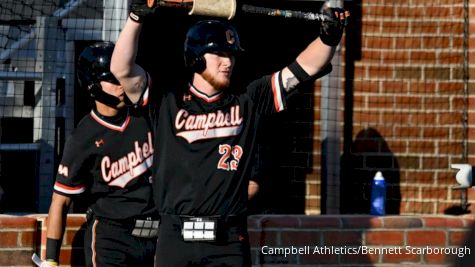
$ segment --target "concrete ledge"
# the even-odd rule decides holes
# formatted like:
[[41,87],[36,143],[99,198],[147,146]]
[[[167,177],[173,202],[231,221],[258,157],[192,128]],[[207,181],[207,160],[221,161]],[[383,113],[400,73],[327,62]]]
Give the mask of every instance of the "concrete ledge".
[[[473,216],[422,215],[418,216],[391,216],[379,217],[364,215],[252,215],[248,220],[252,257],[255,266],[367,266],[377,267],[400,266],[400,263],[417,266],[470,266],[475,260],[475,226]],[[33,214],[20,216],[0,215],[0,267],[13,266],[32,266],[31,257],[33,251],[44,256],[47,214]],[[85,217],[82,213],[69,215],[61,252],[61,266],[84,266],[83,243]]]
[[249,231],[254,262],[259,266],[339,266],[356,264],[358,266],[388,266],[392,264],[404,263],[419,266],[452,266],[463,259],[469,260],[470,256],[475,254],[475,248],[468,238],[473,231],[474,221],[473,217],[426,215],[428,216],[389,216],[379,217],[364,215],[320,215],[316,216],[296,215],[256,215],[249,218]]

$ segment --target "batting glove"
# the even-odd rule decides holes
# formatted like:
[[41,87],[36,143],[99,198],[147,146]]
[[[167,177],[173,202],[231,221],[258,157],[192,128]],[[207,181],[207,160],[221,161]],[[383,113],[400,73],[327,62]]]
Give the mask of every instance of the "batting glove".
[[320,31],[320,38],[322,42],[329,46],[337,46],[339,43],[343,34],[343,30],[348,23],[348,17],[350,16],[349,12],[341,8],[335,8],[325,7],[322,11],[324,18],[321,22]]
[[141,23],[143,23],[146,18],[151,16],[155,11],[158,5],[159,0],[132,0],[130,6],[130,10],[129,17],[136,22]]
[[56,261],[48,259],[46,260],[45,260],[41,263],[40,267],[56,267],[60,265],[56,262]]

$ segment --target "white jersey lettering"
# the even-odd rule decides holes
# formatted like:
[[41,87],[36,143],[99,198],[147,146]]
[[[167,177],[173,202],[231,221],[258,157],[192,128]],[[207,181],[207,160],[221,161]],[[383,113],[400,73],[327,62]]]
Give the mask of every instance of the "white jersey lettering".
[[178,132],[177,135],[191,143],[198,140],[223,137],[234,136],[240,133],[242,125],[243,119],[240,114],[240,107],[237,105],[231,107],[229,112],[224,112],[221,110],[205,114],[194,115],[188,113],[185,109],[180,109],[177,114],[175,122],[175,126]]
[[60,174],[64,176],[64,177],[68,177],[68,172],[69,174],[68,167],[60,164],[58,168],[58,174]]
[[101,171],[103,179],[110,185],[121,187],[125,187],[130,181],[139,176],[151,166],[153,155],[152,135],[149,131],[147,141],[141,145],[136,141],[134,144],[134,151],[127,153],[127,155],[120,158],[112,163],[110,157],[104,156],[101,162]]

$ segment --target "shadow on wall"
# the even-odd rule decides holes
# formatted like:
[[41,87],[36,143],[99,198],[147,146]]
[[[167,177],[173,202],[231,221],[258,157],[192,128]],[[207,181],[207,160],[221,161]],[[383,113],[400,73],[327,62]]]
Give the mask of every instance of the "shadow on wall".
[[400,208],[401,197],[400,186],[400,174],[398,162],[394,155],[390,150],[387,143],[378,131],[372,128],[368,128],[358,133],[349,150],[344,153],[341,159],[341,190],[340,199],[341,213],[346,214],[370,214],[370,202],[372,181],[376,172],[380,170],[385,178],[387,187],[386,198],[386,214],[400,214]]

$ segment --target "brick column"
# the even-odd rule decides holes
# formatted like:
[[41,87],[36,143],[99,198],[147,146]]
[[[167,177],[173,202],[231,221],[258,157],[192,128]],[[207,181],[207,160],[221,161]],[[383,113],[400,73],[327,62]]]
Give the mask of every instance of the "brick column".
[[[475,0],[469,0],[469,22],[468,29],[469,33],[468,42],[468,86],[468,92],[469,96],[468,101],[468,142],[467,140],[468,148],[468,163],[475,166],[475,82],[472,77],[475,77],[475,36],[474,38],[475,30]],[[468,191],[468,199],[469,203],[474,203],[475,199],[475,188],[470,188]],[[475,207],[472,206],[468,208],[473,212],[474,212]]]

